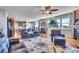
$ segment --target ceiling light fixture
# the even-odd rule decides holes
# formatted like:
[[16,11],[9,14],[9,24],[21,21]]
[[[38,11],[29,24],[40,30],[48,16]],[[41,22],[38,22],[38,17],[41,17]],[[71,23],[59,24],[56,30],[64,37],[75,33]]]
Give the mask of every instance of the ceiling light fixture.
[[57,11],[58,11],[58,9],[54,9],[54,8],[50,6],[49,6],[42,7],[42,10],[39,10],[44,12],[41,14],[52,14],[52,12]]

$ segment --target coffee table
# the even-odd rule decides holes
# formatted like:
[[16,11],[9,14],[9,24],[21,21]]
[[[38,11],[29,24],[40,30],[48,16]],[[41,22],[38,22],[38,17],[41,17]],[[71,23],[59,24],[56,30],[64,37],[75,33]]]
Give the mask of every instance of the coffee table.
[[10,38],[9,39],[10,43],[19,43],[19,38],[12,37]]

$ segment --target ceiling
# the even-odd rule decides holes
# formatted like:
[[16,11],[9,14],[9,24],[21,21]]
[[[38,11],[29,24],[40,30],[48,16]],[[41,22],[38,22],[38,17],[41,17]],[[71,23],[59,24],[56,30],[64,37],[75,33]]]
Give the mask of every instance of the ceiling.
[[39,19],[51,17],[62,14],[68,13],[73,11],[79,9],[79,7],[77,6],[55,6],[53,7],[58,9],[58,11],[53,12],[52,15],[44,15],[43,16],[42,11],[39,11],[43,8],[40,6],[0,6],[0,9],[5,9],[3,10],[7,11],[9,17],[19,17],[27,19],[33,19],[31,20],[38,19]]

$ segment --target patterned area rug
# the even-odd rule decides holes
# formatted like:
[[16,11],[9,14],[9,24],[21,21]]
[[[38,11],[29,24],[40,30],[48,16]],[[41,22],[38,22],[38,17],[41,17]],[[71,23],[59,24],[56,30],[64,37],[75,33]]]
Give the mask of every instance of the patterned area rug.
[[22,44],[24,44],[27,49],[28,52],[31,53],[63,53],[64,51],[64,49],[62,47],[58,46],[54,46],[53,42],[51,42],[51,38],[50,37],[44,38],[46,37],[39,37],[41,36],[33,38],[25,39],[21,39],[20,42]]
[[[20,43],[12,45],[11,52],[12,53],[27,53],[25,52],[32,53],[78,53],[79,51],[79,49],[71,47],[66,41],[66,48],[62,48],[61,46],[54,46],[53,42],[51,42],[51,38],[49,37],[46,38],[42,37],[38,36],[40,37],[30,38],[26,39],[22,39],[21,38]],[[23,47],[16,49],[18,47],[23,45],[25,47]]]

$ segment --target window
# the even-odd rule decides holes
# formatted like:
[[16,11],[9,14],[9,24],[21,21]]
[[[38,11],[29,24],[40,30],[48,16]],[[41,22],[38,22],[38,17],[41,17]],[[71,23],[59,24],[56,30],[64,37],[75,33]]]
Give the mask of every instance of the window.
[[49,26],[51,24],[49,24],[51,20],[54,20],[50,23],[53,25],[58,25],[56,26],[51,26],[54,28],[60,28],[60,26],[62,30],[64,28],[65,29],[70,27],[70,14],[66,14],[58,16],[57,16],[53,18],[49,18],[51,19],[48,21]]
[[60,19],[56,19],[59,29],[60,27]]
[[36,27],[40,26],[37,24],[40,22],[36,22],[35,27]]
[[32,24],[30,23],[28,23],[26,27],[26,29],[28,29],[32,27]]
[[62,27],[64,28],[68,28],[70,25],[70,18],[63,18],[62,21]]
[[35,30],[38,31],[39,29],[39,22],[35,22]]
[[56,18],[58,19],[52,19],[48,20],[48,21],[47,24],[48,22],[49,27],[52,27],[56,29],[60,28],[60,19]]

